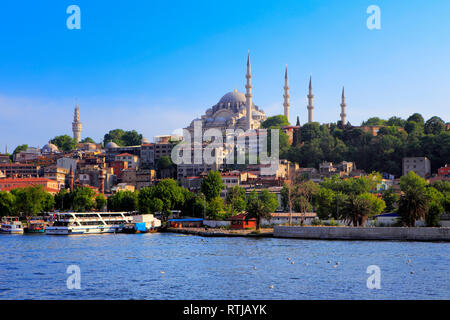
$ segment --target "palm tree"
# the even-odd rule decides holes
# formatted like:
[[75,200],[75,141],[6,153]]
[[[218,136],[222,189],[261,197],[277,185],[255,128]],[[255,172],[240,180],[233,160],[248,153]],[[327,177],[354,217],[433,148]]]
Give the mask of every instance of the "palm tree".
[[398,213],[401,217],[404,224],[409,227],[414,227],[417,220],[424,218],[426,213],[428,210],[429,200],[426,195],[422,190],[418,189],[413,189],[415,190],[410,190],[401,196],[399,203]]

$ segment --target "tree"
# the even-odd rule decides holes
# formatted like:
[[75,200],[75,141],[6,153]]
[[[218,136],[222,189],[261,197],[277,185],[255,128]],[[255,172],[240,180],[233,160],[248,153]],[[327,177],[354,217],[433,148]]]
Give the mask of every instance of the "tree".
[[445,123],[440,117],[434,116],[433,117],[426,121],[425,125],[424,126],[424,132],[427,134],[438,134],[444,131],[445,129]]
[[429,207],[427,212],[425,216],[425,222],[428,227],[435,227],[439,226],[440,218],[441,214],[445,211],[444,207],[445,203],[445,196],[440,192],[433,187],[429,186],[426,189],[426,194],[429,200]]
[[392,212],[397,208],[398,202],[400,198],[399,193],[398,195],[392,187],[383,192],[382,197],[382,198],[385,202],[386,206],[386,211],[388,212]]
[[219,172],[211,170],[208,174],[203,180],[201,184],[201,192],[205,195],[206,199],[208,202],[215,198],[219,196],[221,191],[224,187],[223,181],[221,176]]
[[215,220],[222,220],[225,216],[223,199],[219,196],[217,196],[209,201],[207,204],[206,211],[208,218]]
[[427,182],[412,171],[407,174],[407,175],[400,178],[400,188],[403,193],[400,198],[398,212],[404,224],[409,227],[414,227],[417,220],[424,218],[429,206],[429,199],[426,194],[426,189]]
[[87,137],[83,139],[82,138],[81,143],[91,143],[95,144],[96,143],[92,138],[88,137]]
[[95,193],[91,188],[85,187],[77,187],[73,192],[73,210],[76,212],[81,212],[90,211],[94,208],[95,204],[94,197],[95,199]]
[[15,213],[15,201],[16,201],[15,197],[12,193],[5,191],[0,191],[0,215],[1,217],[6,216],[13,216]]
[[49,211],[53,208],[54,204],[53,196],[40,185],[23,188],[13,189],[11,192],[15,197],[15,211],[19,214],[21,213],[27,216],[34,216],[40,213],[44,212]]
[[66,152],[74,150],[76,148],[77,144],[76,140],[68,135],[59,135],[61,136],[57,136],[49,142],[56,145],[60,150]]
[[188,193],[187,189],[178,185],[176,181],[172,179],[164,179],[155,186],[148,187],[141,189],[138,196],[138,208],[141,213],[150,213],[161,212],[167,217],[171,214],[171,210],[177,209],[178,210],[182,210],[185,202],[185,198]]
[[103,194],[98,194],[95,200],[95,206],[97,211],[102,211],[107,204],[107,200]]
[[313,208],[313,198],[315,194],[316,194],[318,190],[318,186],[313,182],[309,180],[302,180],[296,184],[293,195],[294,201],[293,200],[295,210],[302,213],[301,224],[303,225],[307,211],[311,212]]
[[55,209],[60,210],[69,210],[72,208],[73,204],[73,198],[74,194],[73,192],[69,192],[69,190],[64,188],[59,191],[54,197],[55,203]]
[[271,217],[271,213],[275,211],[279,204],[276,195],[271,193],[267,189],[263,189],[259,194],[255,191],[252,191],[248,197],[247,212],[246,219],[255,218],[256,220],[256,229],[260,231],[261,221],[264,218],[270,221]]
[[135,130],[127,131],[125,131],[121,129],[113,129],[115,130],[111,130],[106,134],[104,136],[104,145],[105,145],[109,142],[113,142],[120,146],[131,146],[140,145],[142,141],[142,134],[137,133]]
[[386,124],[386,120],[381,119],[378,117],[372,117],[362,123],[362,126],[375,126],[384,125]]
[[14,151],[13,154],[14,155],[23,151],[26,151],[28,148],[28,144],[23,144],[18,146],[17,146]]
[[206,209],[207,205],[205,197],[203,194],[197,194],[187,191],[185,195],[185,200],[182,211],[184,216],[197,217],[202,218],[200,217],[205,217],[206,213]]
[[132,212],[137,210],[138,204],[138,195],[136,192],[128,191],[118,191],[113,195],[108,198],[108,211],[121,211]]
[[389,118],[387,122],[386,123],[387,126],[391,126],[404,127],[404,126],[406,123],[407,122],[403,119],[402,118],[393,116],[394,117]]
[[267,129],[280,129],[285,126],[289,126],[290,124],[286,116],[282,115],[275,115],[277,116],[272,116],[267,118],[261,125],[262,128]]
[[234,215],[238,214],[244,211],[245,211],[247,202],[245,195],[245,191],[242,187],[238,186],[231,187],[228,191],[226,199],[227,204],[230,205],[231,214]]

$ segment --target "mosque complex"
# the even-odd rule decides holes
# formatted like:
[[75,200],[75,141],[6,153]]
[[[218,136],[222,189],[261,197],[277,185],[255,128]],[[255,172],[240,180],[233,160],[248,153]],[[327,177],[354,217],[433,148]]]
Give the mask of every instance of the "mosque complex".
[[[245,94],[235,89],[235,90],[224,95],[217,104],[206,110],[205,114],[200,118],[194,119],[186,129],[193,135],[194,129],[194,124],[200,122],[204,131],[212,128],[221,130],[223,133],[227,129],[232,129],[234,130],[241,129],[245,131],[251,129],[259,129],[261,125],[267,118],[265,112],[259,107],[253,103],[251,66],[250,55],[247,56],[247,69],[246,76]],[[284,80],[283,108],[284,110],[283,114],[289,121],[290,102],[288,70],[286,65]],[[74,112],[74,119],[72,126],[73,137],[78,144],[81,140],[82,124],[80,120],[80,113],[78,103]],[[308,111],[308,123],[314,122],[313,115],[314,107],[313,100],[314,98],[312,84],[312,77],[310,77],[307,97],[308,101],[307,109]],[[344,87],[342,88],[340,121],[344,127],[347,123],[347,119]],[[297,126],[300,125],[298,117],[297,118]]]

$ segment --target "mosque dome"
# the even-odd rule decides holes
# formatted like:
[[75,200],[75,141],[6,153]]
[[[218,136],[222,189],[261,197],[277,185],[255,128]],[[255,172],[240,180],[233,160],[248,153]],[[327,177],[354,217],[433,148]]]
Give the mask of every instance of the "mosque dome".
[[227,104],[229,103],[233,105],[236,104],[245,104],[246,100],[245,94],[240,92],[238,92],[235,88],[235,90],[224,95],[220,100],[218,104]]
[[54,153],[59,152],[59,150],[57,146],[49,142],[49,143],[44,146],[41,150],[42,153]]
[[111,141],[112,142],[108,142],[105,147],[106,149],[110,149],[117,148],[120,147],[115,143]]

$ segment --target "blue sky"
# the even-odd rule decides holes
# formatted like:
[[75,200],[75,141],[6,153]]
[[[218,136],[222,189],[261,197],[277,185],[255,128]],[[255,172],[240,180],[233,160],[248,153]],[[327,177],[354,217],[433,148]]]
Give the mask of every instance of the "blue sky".
[[[302,123],[307,119],[306,100],[308,78],[312,73],[315,98],[315,120],[324,123],[337,121],[339,116],[340,91],[343,83],[346,87],[348,120],[354,125],[371,116],[388,117],[393,115],[406,117],[415,112],[423,113],[425,119],[437,115],[449,122],[450,70],[450,2],[445,0],[421,1],[417,0],[291,1],[133,1],[96,1],[92,0],[44,1],[18,1],[0,4],[0,152],[7,143],[11,152],[19,144],[27,143],[32,146],[42,146],[55,135],[70,134],[75,100],[79,103],[84,137],[90,136],[99,142],[108,130],[118,128],[135,129],[151,140],[156,135],[170,133],[187,125],[234,88],[244,92],[246,54],[251,51],[254,101],[269,115],[282,114],[282,93],[284,66],[288,64],[291,90],[291,123],[298,114]],[[66,7],[76,3],[81,9],[81,30],[68,30],[66,26]],[[373,3],[381,8],[381,30],[368,30],[366,8]]]

